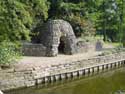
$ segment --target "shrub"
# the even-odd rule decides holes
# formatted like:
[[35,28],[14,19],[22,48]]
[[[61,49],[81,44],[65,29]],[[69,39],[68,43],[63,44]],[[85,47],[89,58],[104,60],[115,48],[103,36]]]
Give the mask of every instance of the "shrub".
[[9,66],[11,65],[9,64],[15,63],[17,60],[17,58],[18,60],[21,55],[19,51],[18,49],[17,51],[17,45],[15,43],[7,42],[3,41],[5,42],[1,42],[0,45],[0,66],[6,66],[4,65]]
[[96,29],[94,27],[93,22],[92,22],[89,20],[79,16],[80,15],[74,16],[75,15],[68,17],[67,16],[66,20],[69,21],[72,26],[76,36],[78,37],[85,36],[83,37],[88,36],[94,36],[96,32]]
[[40,22],[41,23],[45,20],[47,19],[48,15],[48,11],[49,5],[47,1],[48,0],[0,0],[0,42],[2,42],[4,40],[8,40],[15,41],[20,40],[18,41],[23,40],[30,40],[30,33],[32,32],[30,32],[37,24],[38,23]]

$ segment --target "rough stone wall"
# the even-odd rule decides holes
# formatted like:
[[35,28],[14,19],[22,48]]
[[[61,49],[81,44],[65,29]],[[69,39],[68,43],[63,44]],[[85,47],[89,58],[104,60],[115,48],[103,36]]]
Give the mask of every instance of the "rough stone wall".
[[47,49],[46,50],[46,55],[49,56],[56,56],[58,53],[58,47],[60,43],[60,38],[63,36],[65,39],[65,41],[64,54],[73,54],[77,52],[76,42],[76,38],[72,28],[70,24],[67,22],[63,20],[50,20],[37,30],[39,30],[39,37],[38,35],[39,39],[38,37],[40,43],[44,45]]
[[14,89],[22,87],[26,87],[33,86],[37,84],[42,83],[42,78],[45,77],[54,75],[61,74],[78,70],[82,68],[90,67],[95,65],[111,63],[112,62],[116,62],[120,60],[125,60],[125,53],[121,52],[123,53],[118,53],[110,55],[104,56],[100,56],[89,59],[82,59],[78,61],[71,62],[57,65],[53,65],[49,67],[36,67],[24,69],[25,68],[19,68],[13,69],[15,68],[4,70],[0,70],[0,90],[5,90]]
[[85,42],[83,41],[78,41],[77,44],[77,50],[78,48],[77,52],[80,53],[90,52],[91,50],[91,52],[95,51],[96,43]]
[[46,47],[41,44],[36,44],[28,43],[24,43],[22,46],[22,51],[23,55],[28,56],[45,56],[46,54]]
[[[48,51],[44,45],[42,44],[27,43],[24,43],[22,46],[22,52],[24,56],[46,56],[46,53],[49,53],[46,51]],[[87,53],[85,52],[95,51],[96,47],[95,49],[96,45],[95,43],[89,43],[82,41],[78,41],[76,45],[77,47],[77,53]]]
[[[80,53],[84,52],[93,51],[95,50],[95,44],[85,43],[83,41],[77,42],[77,40],[73,31],[72,27],[67,21],[61,20],[51,20],[49,21],[42,26],[40,26],[35,30],[39,32],[39,35],[34,38],[33,38],[32,42],[33,44],[28,44],[24,44],[22,48],[24,55],[29,56],[57,56],[59,52],[59,47],[61,43],[61,40],[63,36],[64,47],[63,45],[63,51],[64,49],[63,53],[66,54],[71,55],[76,53]],[[37,43],[38,44],[35,44],[33,43]]]

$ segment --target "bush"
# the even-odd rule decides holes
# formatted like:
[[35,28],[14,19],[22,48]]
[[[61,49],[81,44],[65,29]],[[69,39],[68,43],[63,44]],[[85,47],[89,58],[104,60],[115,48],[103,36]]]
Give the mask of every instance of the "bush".
[[30,32],[37,24],[38,23],[40,22],[41,23],[45,20],[47,19],[48,15],[48,11],[49,5],[47,1],[48,0],[0,0],[0,42],[2,42],[4,40],[8,40],[15,41],[20,40],[18,41],[23,40],[30,40],[30,33],[32,32]]
[[15,43],[7,42],[1,42],[0,45],[0,66],[10,66],[10,64],[15,63],[17,60],[17,58],[18,60],[21,55],[19,52],[19,50],[17,50],[17,45]]
[[79,16],[80,15],[74,16],[74,15],[70,17],[67,17],[66,19],[69,23],[70,21],[71,26],[72,25],[75,35],[78,37],[85,36],[83,37],[88,36],[94,36],[96,32],[96,29],[94,27],[93,22],[92,22],[89,20]]

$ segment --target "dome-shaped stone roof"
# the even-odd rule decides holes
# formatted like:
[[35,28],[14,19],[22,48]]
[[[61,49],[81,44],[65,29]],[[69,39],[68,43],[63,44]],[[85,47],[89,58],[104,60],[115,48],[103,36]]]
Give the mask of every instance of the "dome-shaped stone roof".
[[63,52],[65,54],[73,54],[77,52],[76,42],[76,38],[71,25],[66,21],[62,20],[50,20],[45,24],[43,25],[45,26],[42,26],[39,32],[39,42],[43,44],[47,49],[46,50],[46,55],[49,56],[56,56],[60,51],[60,49],[62,53]]

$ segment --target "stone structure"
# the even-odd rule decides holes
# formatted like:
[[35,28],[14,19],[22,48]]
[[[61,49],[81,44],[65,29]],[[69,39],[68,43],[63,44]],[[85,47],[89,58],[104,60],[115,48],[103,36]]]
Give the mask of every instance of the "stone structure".
[[43,44],[46,48],[46,56],[56,56],[59,52],[70,55],[73,54],[77,52],[76,39],[75,35],[71,26],[69,23],[63,20],[50,20],[41,27],[38,29],[39,33],[39,35],[36,40],[33,40],[33,42],[40,42],[38,43]]
[[95,51],[96,50],[97,51],[101,51],[103,47],[103,45],[101,41],[99,39],[96,43]]
[[83,53],[90,52],[91,50],[91,52],[95,51],[95,47],[96,43],[86,42],[85,42],[81,40],[77,42],[77,52],[79,53]]
[[71,55],[77,53],[81,53],[91,51],[98,50],[99,52],[102,48],[101,42],[95,43],[88,43],[81,40],[76,39],[75,35],[71,26],[69,23],[63,20],[51,20],[49,21],[43,25],[38,27],[38,28],[35,30],[39,32],[38,36],[36,36],[32,38],[32,43],[23,43],[22,50],[25,56],[57,56],[59,52],[60,53]]
[[[48,56],[46,55],[47,51],[46,53],[47,49],[46,51],[47,48],[42,44],[27,43],[23,43],[22,50],[24,55],[27,56]],[[78,40],[76,45],[77,47],[77,53],[83,53],[95,51],[95,49],[96,43],[92,43],[81,41]]]
[[44,45],[40,44],[24,43],[22,46],[22,51],[25,56],[46,56],[46,47]]
[[3,70],[0,71],[0,90],[6,90],[15,89],[23,87],[28,87],[40,84],[47,83],[59,80],[64,78],[64,79],[68,77],[69,78],[74,77],[91,73],[97,72],[101,72],[105,70],[112,69],[110,68],[115,68],[119,66],[124,66],[125,64],[125,52],[120,52],[122,53],[118,53],[104,56],[99,56],[88,59],[83,59],[76,61],[70,61],[72,62],[56,65],[55,65],[47,67],[30,67],[25,69],[23,68],[15,68]]

